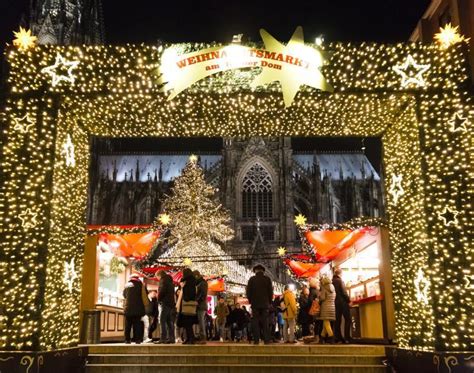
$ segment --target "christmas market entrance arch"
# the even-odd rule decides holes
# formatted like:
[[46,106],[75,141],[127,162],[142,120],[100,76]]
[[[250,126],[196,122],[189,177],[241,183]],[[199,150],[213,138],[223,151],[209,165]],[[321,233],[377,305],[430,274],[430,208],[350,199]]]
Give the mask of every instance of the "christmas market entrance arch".
[[[378,136],[382,138],[391,249],[397,344],[401,347],[432,350],[468,350],[473,347],[472,250],[468,235],[472,228],[472,209],[473,175],[471,171],[473,105],[466,88],[468,81],[463,45],[443,50],[434,45],[406,44],[389,45],[336,43],[324,46],[330,57],[321,71],[335,90],[330,93],[302,87],[291,106],[285,108],[278,85],[273,83],[264,88],[251,89],[249,83],[258,69],[230,71],[199,81],[169,102],[155,76],[163,50],[150,46],[92,46],[74,47],[40,46],[26,52],[7,50],[10,91],[5,112],[6,140],[2,165],[5,178],[2,190],[1,324],[0,345],[2,349],[55,349],[78,345],[81,276],[83,269],[90,136],[126,137],[149,136]],[[189,51],[206,47],[202,44],[184,44],[182,49]]]

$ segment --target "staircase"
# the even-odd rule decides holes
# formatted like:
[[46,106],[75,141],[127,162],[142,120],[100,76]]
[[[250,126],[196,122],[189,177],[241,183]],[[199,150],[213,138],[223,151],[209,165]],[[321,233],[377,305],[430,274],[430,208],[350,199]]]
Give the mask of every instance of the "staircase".
[[337,345],[306,345],[300,344],[294,345],[274,344],[270,345],[228,344],[210,343],[206,345],[126,345],[122,344],[110,345],[90,345],[86,368],[86,373],[146,373],[150,372],[177,373],[199,372],[214,373],[242,373],[253,372],[264,373],[268,372],[275,373],[305,372],[358,373],[384,373],[389,372],[382,363],[385,358],[385,350],[383,346]]

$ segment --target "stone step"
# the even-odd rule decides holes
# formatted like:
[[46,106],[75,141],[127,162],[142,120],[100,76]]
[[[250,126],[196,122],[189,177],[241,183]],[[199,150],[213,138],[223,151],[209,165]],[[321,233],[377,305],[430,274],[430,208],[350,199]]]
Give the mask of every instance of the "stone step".
[[242,353],[238,354],[219,354],[215,355],[195,354],[89,354],[87,359],[90,364],[117,364],[121,365],[130,364],[167,364],[171,365],[192,364],[196,365],[205,364],[229,364],[274,365],[285,365],[289,363],[295,366],[304,365],[333,365],[356,366],[364,365],[368,366],[373,365],[381,365],[385,357],[384,355],[338,355],[334,354],[330,355],[316,354],[247,354]]
[[385,347],[381,345],[309,345],[301,344],[289,345],[283,344],[261,345],[239,344],[221,344],[212,342],[205,345],[183,345],[179,344],[167,345],[143,344],[138,345],[112,344],[88,345],[89,354],[115,354],[119,355],[128,354],[142,354],[146,355],[159,354],[197,354],[210,355],[228,354],[278,355],[296,355],[300,354],[313,355],[351,355],[355,356],[368,355],[385,355]]
[[211,364],[187,365],[183,364],[177,365],[155,364],[123,365],[124,364],[91,364],[86,366],[86,373],[152,373],[156,372],[165,373],[263,373],[288,373],[296,371],[299,372],[338,373],[388,373],[387,367],[380,365],[368,365],[354,366],[315,364],[293,366],[292,364],[280,365],[282,364],[265,365],[267,366],[247,364]]

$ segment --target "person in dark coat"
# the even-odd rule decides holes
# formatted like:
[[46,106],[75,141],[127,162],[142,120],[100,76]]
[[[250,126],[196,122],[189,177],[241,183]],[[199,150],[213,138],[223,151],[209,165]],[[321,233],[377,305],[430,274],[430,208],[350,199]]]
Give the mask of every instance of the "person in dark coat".
[[302,332],[302,337],[307,337],[310,333],[310,325],[313,321],[311,316],[309,315],[309,311],[311,307],[311,303],[309,302],[309,298],[310,292],[308,287],[303,287],[301,291],[300,295],[298,299],[299,308],[297,320],[298,324],[301,326]]
[[167,343],[165,344],[175,343],[175,338],[173,316],[173,310],[175,306],[174,286],[172,278],[163,270],[158,272],[156,277],[160,280],[157,300],[161,306],[160,319],[161,335],[159,343]]
[[152,336],[154,331],[156,330],[158,322],[158,315],[159,317],[158,307],[157,292],[153,290],[151,291],[150,291],[148,295],[150,302],[150,309],[147,315],[150,318],[151,322],[149,323],[148,332],[148,340],[147,342],[152,340]]
[[[310,305],[310,309],[314,300],[318,300],[319,302],[319,283],[317,277],[312,277],[314,278],[310,278],[309,285],[310,286],[309,291],[309,298],[308,300]],[[316,343],[318,343],[320,339],[320,335],[322,331],[322,324],[323,326],[322,320],[320,320],[316,317],[309,315],[309,317],[314,319],[314,334],[316,341]]]
[[[350,298],[346,288],[344,282],[341,277],[342,272],[340,268],[336,268],[332,280],[336,293],[336,297],[335,304],[336,310],[335,333],[336,342],[345,343],[350,343],[351,339],[350,334],[350,327],[351,323],[350,310],[349,303],[350,305]],[[344,319],[344,337],[341,333],[341,328],[342,316]]]
[[192,271],[188,268],[183,269],[183,276],[180,284],[182,295],[181,299],[178,305],[178,326],[185,328],[186,332],[186,339],[183,344],[195,344],[195,336],[193,330],[193,325],[197,323],[197,315],[184,315],[182,312],[182,306],[183,302],[196,301],[196,280]]
[[199,271],[193,271],[196,281],[196,292],[197,290],[196,299],[197,303],[198,301],[197,310],[197,314],[199,329],[199,343],[206,343],[206,318],[208,305],[207,304],[208,283],[201,275]]
[[260,331],[261,327],[263,331],[263,339],[266,345],[270,343],[268,311],[273,299],[273,288],[271,280],[264,274],[265,268],[259,264],[253,268],[255,275],[250,278],[247,285],[246,292],[247,298],[248,298],[252,308],[252,320],[254,344],[259,344],[261,334]]
[[145,314],[145,307],[142,296],[142,289],[143,285],[138,276],[132,274],[123,291],[124,303],[125,325],[125,343],[131,343],[131,333],[133,328],[133,340],[136,344],[140,344],[142,342],[144,333],[144,327],[141,319]]
[[246,326],[246,316],[245,312],[241,307],[240,303],[236,303],[235,308],[231,311],[234,333],[234,337],[236,341],[241,341],[243,336],[243,330]]

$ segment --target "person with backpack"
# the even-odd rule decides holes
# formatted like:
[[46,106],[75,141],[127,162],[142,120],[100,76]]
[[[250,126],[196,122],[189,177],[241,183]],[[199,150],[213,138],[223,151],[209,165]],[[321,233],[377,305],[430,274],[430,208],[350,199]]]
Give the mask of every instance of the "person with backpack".
[[297,309],[295,295],[291,289],[289,285],[286,285],[284,290],[282,303],[284,307],[282,310],[282,315],[284,320],[283,333],[284,343],[296,343],[295,338],[295,332]]

